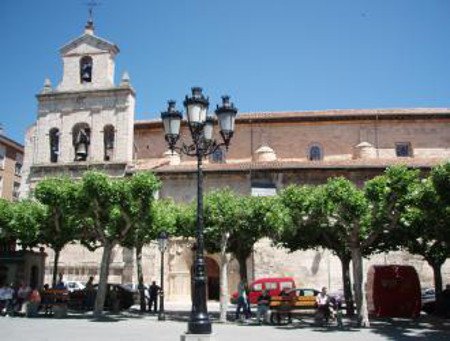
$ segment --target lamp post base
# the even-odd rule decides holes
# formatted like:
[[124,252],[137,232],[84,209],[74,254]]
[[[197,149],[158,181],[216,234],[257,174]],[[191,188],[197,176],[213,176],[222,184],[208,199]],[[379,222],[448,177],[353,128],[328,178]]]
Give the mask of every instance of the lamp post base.
[[216,335],[214,334],[190,334],[186,333],[182,335],[181,334],[180,340],[183,341],[217,341]]

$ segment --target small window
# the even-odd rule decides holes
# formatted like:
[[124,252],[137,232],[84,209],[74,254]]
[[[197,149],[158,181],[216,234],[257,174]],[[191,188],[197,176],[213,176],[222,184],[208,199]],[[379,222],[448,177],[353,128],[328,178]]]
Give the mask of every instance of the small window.
[[302,290],[302,296],[315,296],[314,290],[307,289],[303,289],[305,290]]
[[322,160],[323,156],[322,148],[318,145],[313,145],[309,147],[308,155],[308,159],[311,161],[318,161]]
[[286,288],[291,289],[293,288],[293,286],[292,282],[280,282],[280,290],[282,290]]
[[83,83],[88,83],[92,82],[92,74],[93,62],[92,57],[88,56],[86,56],[80,59],[80,82]]
[[210,162],[215,163],[224,163],[225,161],[225,151],[221,148],[219,147],[213,152],[210,158]]
[[396,156],[399,157],[411,157],[412,155],[412,150],[411,145],[408,141],[407,143],[396,143]]
[[262,283],[257,283],[253,285],[253,291],[262,291]]
[[270,290],[276,290],[277,288],[277,283],[275,282],[266,282],[265,285],[265,289]]
[[13,194],[12,192],[13,200],[16,201],[19,199],[19,195],[20,183],[18,182],[14,182],[13,189]]
[[23,162],[23,154],[19,153],[16,153],[15,173],[16,176],[20,176],[21,174]]
[[4,168],[4,166],[6,155],[6,148],[4,146],[0,146],[0,168]]
[[3,187],[3,178],[4,177],[0,176],[0,198],[2,197]]

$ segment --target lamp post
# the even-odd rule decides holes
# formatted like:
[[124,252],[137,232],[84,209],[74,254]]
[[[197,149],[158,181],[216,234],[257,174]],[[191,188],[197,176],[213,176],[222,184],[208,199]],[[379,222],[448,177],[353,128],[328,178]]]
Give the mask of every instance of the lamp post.
[[222,105],[217,107],[215,112],[223,142],[217,142],[213,137],[215,119],[207,114],[210,101],[204,96],[200,87],[193,87],[191,97],[186,96],[183,104],[186,110],[188,125],[193,143],[187,144],[183,143],[180,147],[175,146],[179,140],[182,116],[181,112],[177,111],[173,100],[168,101],[168,110],[161,113],[165,134],[165,138],[172,152],[176,151],[197,158],[197,213],[196,236],[196,245],[194,267],[194,285],[191,314],[188,324],[188,334],[211,334],[212,330],[210,320],[207,312],[206,297],[206,279],[204,253],[203,220],[203,180],[202,161],[204,157],[213,153],[223,145],[227,150],[234,132],[234,124],[237,110],[231,102],[229,96],[222,96]]
[[161,272],[160,279],[160,303],[159,307],[158,320],[160,321],[164,321],[165,319],[164,302],[164,254],[167,248],[168,240],[168,236],[166,232],[162,232],[159,237],[158,240],[158,244],[159,250],[161,253],[161,263],[160,268]]

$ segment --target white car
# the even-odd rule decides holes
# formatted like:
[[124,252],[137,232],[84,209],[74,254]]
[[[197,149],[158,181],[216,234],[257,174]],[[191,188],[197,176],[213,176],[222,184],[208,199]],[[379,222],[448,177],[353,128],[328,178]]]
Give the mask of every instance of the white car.
[[85,285],[82,282],[78,281],[68,281],[65,283],[67,288],[69,292],[73,292],[78,290],[82,290],[85,289]]

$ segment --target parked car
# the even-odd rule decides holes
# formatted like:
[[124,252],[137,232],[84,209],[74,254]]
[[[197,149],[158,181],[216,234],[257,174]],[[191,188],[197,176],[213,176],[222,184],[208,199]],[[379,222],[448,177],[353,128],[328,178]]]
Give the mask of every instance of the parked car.
[[[129,288],[121,284],[107,283],[107,292],[104,307],[108,310],[112,310],[113,306],[111,298],[111,293],[113,289],[117,291],[117,298],[119,302],[119,306],[120,310],[125,310],[130,308],[134,303],[134,292]],[[85,300],[86,296],[86,290],[76,290],[69,293],[69,307],[73,309],[81,309]],[[95,284],[94,288],[97,292],[98,285],[99,284]]]
[[[264,278],[258,279],[252,282],[249,286],[249,300],[251,304],[257,304],[257,301],[263,290],[268,290],[271,297],[280,295],[281,291],[286,288],[291,289],[295,289],[295,280],[291,277],[274,277],[272,278]],[[232,304],[237,304],[238,293],[236,290],[231,296],[230,300]]]
[[[134,293],[134,303],[136,304],[140,304],[140,296],[138,287],[138,283],[125,283],[123,285]],[[144,290],[146,302],[148,302],[149,298],[149,295],[148,286],[144,284]]]
[[85,286],[82,282],[78,281],[67,281],[66,284],[66,286],[69,292],[72,292],[77,290],[81,290],[85,289]]
[[435,311],[436,305],[436,298],[435,289],[433,288],[424,288],[420,290],[422,291],[421,292],[422,310],[426,312],[427,314],[431,314]]

